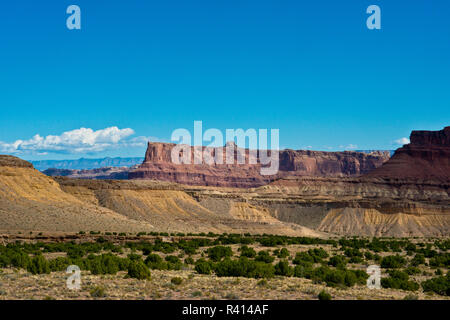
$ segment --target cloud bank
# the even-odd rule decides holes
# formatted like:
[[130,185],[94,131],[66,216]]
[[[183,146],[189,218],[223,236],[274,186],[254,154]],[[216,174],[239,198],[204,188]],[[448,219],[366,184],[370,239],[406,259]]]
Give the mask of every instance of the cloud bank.
[[12,154],[38,154],[59,153],[66,154],[93,153],[125,147],[142,147],[146,145],[148,138],[142,136],[130,138],[135,133],[133,129],[129,128],[120,129],[115,126],[94,131],[92,128],[81,128],[64,132],[59,135],[50,135],[43,137],[38,134],[34,135],[31,139],[25,140],[17,140],[11,143],[8,143],[0,141],[0,152]]
[[394,141],[396,144],[401,145],[408,144],[410,143],[410,139],[405,137],[398,139]]

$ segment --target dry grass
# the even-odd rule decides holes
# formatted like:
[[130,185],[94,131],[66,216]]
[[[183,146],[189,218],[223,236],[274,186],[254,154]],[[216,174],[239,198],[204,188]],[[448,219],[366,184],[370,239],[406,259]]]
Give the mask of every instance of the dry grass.
[[[69,290],[66,286],[67,273],[57,272],[46,275],[33,275],[22,270],[8,269],[2,269],[0,275],[0,299],[121,299],[144,300],[163,299],[173,300],[182,299],[243,299],[255,299],[259,300],[270,299],[304,300],[317,299],[317,294],[326,286],[312,283],[309,279],[278,277],[264,281],[256,279],[220,277],[212,275],[200,275],[191,270],[175,271],[166,271],[152,270],[152,280],[147,281],[125,278],[126,272],[121,272],[115,275],[95,276],[86,271],[82,271],[82,286],[80,290]],[[350,288],[342,289],[326,287],[326,291],[330,293],[334,299],[357,300],[398,300],[403,299],[412,293],[400,290],[382,289],[369,289],[364,286],[357,286]],[[436,295],[429,295],[419,291],[413,293],[420,299],[448,299],[450,298]],[[174,285],[171,281],[175,276],[183,279],[182,284]],[[92,294],[100,288],[104,290],[104,294]]]

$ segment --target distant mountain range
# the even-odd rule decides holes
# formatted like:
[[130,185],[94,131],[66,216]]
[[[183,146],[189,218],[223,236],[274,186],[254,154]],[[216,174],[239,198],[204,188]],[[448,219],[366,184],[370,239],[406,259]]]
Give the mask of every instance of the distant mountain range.
[[113,158],[107,157],[106,158],[94,159],[82,158],[75,160],[48,160],[30,161],[37,170],[43,171],[50,168],[60,169],[83,170],[87,170],[108,167],[130,167],[142,163],[144,159],[143,157],[135,157],[125,158],[117,157]]

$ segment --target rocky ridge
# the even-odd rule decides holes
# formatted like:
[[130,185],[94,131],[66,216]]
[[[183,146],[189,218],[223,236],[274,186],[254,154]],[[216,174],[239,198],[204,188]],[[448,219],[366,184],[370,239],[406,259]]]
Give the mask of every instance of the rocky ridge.
[[450,125],[439,131],[412,131],[410,138],[410,143],[396,150],[391,159],[378,169],[371,172],[367,173],[367,177],[387,179],[406,179],[421,183],[429,181],[436,183],[440,182],[445,183],[450,182]]
[[[90,180],[61,177],[49,178],[38,172],[21,159],[0,156],[0,199],[0,229],[22,228],[28,230],[44,228],[56,231],[79,231],[80,227],[110,231],[119,226],[136,229],[180,232],[242,232],[318,236],[341,235],[410,237],[415,236],[440,237],[450,235],[450,182],[446,170],[449,158],[446,150],[449,146],[448,127],[438,132],[416,131],[411,135],[411,143],[399,149],[391,160],[379,168],[360,177],[314,177],[303,175],[290,175],[282,176],[257,187],[236,188],[211,186],[197,186],[145,179],[125,180]],[[165,168],[164,145],[156,145],[161,148],[147,157],[155,160],[149,165],[162,165],[162,172],[170,176],[172,168]],[[191,169],[186,169],[185,180],[192,173]],[[228,175],[233,177],[235,170],[231,166]],[[295,160],[299,154],[287,152]],[[204,175],[213,179],[215,171]],[[411,170],[410,166],[417,166],[416,170]],[[287,161],[289,165],[296,161]]]
[[[138,168],[129,172],[129,179],[150,179],[174,182],[183,184],[211,186],[245,188],[262,186],[281,178],[291,176],[332,176],[336,177],[357,176],[368,172],[380,166],[389,159],[389,152],[373,152],[368,154],[359,152],[346,151],[342,152],[329,152],[287,149],[279,151],[279,172],[274,175],[262,175],[259,154],[256,155],[255,164],[250,164],[249,159],[253,156],[250,150],[236,147],[234,153],[235,164],[175,164],[171,160],[171,152],[175,144],[165,143],[153,143],[149,142],[144,161]],[[211,155],[222,153],[225,162],[226,148],[210,148],[202,147],[201,152],[209,151]],[[237,154],[242,154],[245,159],[244,164],[237,164]],[[198,151],[197,147],[190,147],[191,160]]]

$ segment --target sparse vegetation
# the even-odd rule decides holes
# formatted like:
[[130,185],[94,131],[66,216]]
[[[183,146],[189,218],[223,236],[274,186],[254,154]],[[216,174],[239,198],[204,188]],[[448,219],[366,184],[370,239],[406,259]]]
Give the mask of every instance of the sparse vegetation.
[[128,266],[128,276],[132,278],[135,278],[141,280],[150,280],[151,276],[150,270],[148,268],[142,261],[131,261]]
[[175,277],[171,279],[171,283],[175,285],[180,285],[183,281],[184,280],[180,277]]
[[332,300],[332,298],[330,294],[323,290],[318,294],[318,299],[321,300]]
[[[8,268],[23,269],[34,275],[45,275],[55,272],[64,272],[69,265],[78,265],[82,271],[95,276],[120,274],[140,280],[151,280],[151,269],[163,272],[175,272],[169,279],[172,286],[178,286],[195,275],[215,275],[219,277],[240,277],[259,280],[254,283],[254,287],[268,286],[267,279],[277,276],[276,279],[290,277],[307,279],[314,285],[325,285],[330,288],[346,289],[356,286],[365,286],[368,276],[365,270],[367,265],[378,264],[384,269],[381,283],[384,290],[402,290],[415,292],[399,298],[412,299],[420,292],[433,293],[442,296],[449,296],[450,288],[448,241],[416,241],[409,239],[381,239],[342,238],[338,240],[329,240],[301,237],[291,237],[264,235],[211,234],[189,235],[190,238],[167,241],[160,238],[165,233],[141,234],[140,239],[128,240],[119,235],[120,240],[114,241],[114,232],[102,235],[94,231],[85,236],[91,237],[91,241],[76,243],[72,241],[47,243],[37,241],[25,243],[13,242],[0,246],[0,268]],[[181,277],[176,274],[182,270],[189,270],[192,274]],[[156,238],[150,240],[142,237],[149,235]]]
[[106,297],[105,289],[102,287],[97,286],[90,290],[90,296],[94,298],[99,298]]

